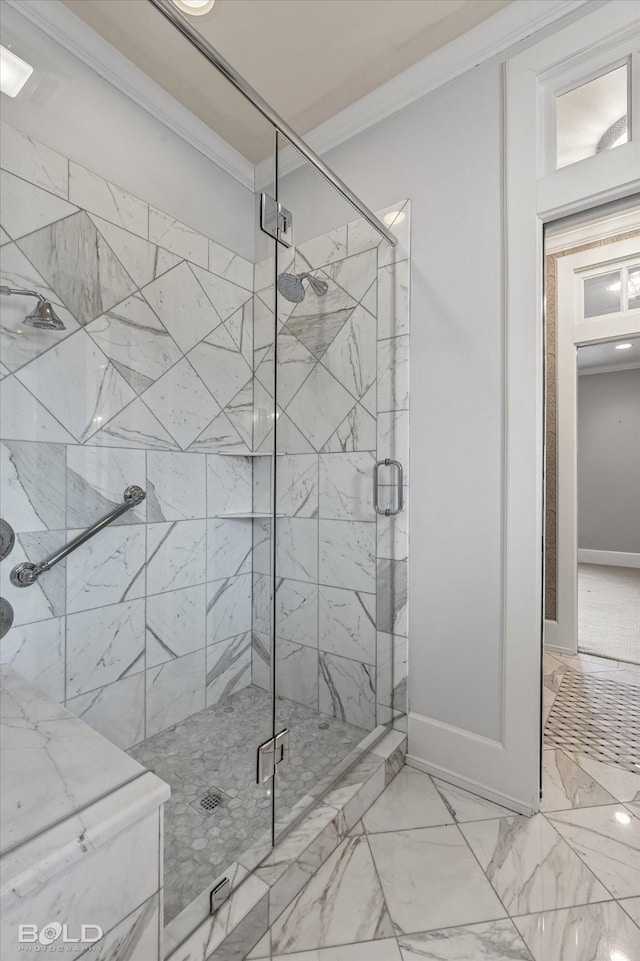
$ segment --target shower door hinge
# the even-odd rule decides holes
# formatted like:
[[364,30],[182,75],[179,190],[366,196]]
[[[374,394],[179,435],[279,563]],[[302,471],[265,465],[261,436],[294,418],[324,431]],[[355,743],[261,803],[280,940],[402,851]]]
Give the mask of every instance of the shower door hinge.
[[273,777],[277,766],[286,766],[289,760],[290,736],[288,729],[284,729],[275,736],[259,746],[257,754],[257,783],[261,784]]
[[293,214],[266,193],[261,193],[261,229],[287,248],[293,246]]
[[229,878],[225,877],[219,881],[210,892],[210,914],[214,915],[222,905],[229,897],[231,891]]

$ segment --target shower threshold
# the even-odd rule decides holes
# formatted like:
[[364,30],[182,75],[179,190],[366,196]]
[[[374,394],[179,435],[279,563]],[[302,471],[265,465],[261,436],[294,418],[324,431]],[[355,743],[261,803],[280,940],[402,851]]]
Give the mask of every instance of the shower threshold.
[[[272,695],[252,684],[133,747],[128,753],[171,786],[172,795],[164,811],[164,920],[165,926],[247,850],[271,835],[272,799],[268,785],[256,785],[256,747],[271,735]],[[355,749],[368,732],[286,698],[276,698],[277,725],[291,731],[291,751],[288,766],[279,772],[275,814],[279,824],[318,783],[331,775],[337,765]],[[219,792],[226,800],[209,815],[205,817],[194,802],[210,792]]]

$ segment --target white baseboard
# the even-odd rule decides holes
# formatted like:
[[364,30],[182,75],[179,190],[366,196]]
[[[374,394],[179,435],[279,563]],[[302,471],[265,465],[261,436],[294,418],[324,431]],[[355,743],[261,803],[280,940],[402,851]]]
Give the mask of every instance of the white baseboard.
[[561,653],[562,654],[573,655],[577,654],[577,647],[570,648],[562,644],[559,634],[558,623],[555,621],[545,619],[544,624],[544,651]]
[[640,553],[622,552],[605,551],[582,549],[578,549],[578,562],[580,563],[633,568],[640,569]]
[[535,813],[531,805],[527,805],[520,801],[495,791],[482,784],[470,779],[459,776],[445,768],[441,768],[437,765],[423,761],[408,754],[405,759],[407,765],[468,791],[484,799],[500,805],[517,813],[530,816]]
[[[409,748],[406,760],[407,764],[519,813],[531,815],[538,811],[539,798],[525,799],[513,796],[509,791],[501,788],[500,781],[504,783],[507,766],[504,747],[501,743],[411,712],[409,716],[408,729]],[[493,782],[493,787],[486,783],[490,778]],[[450,766],[455,761],[455,770]]]

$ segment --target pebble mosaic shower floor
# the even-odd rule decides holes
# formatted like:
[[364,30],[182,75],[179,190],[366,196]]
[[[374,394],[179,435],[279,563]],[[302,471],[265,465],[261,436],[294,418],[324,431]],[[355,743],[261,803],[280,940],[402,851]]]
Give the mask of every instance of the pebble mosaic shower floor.
[[[250,686],[137,745],[129,751],[130,755],[171,785],[172,795],[165,807],[164,897],[165,924],[169,922],[245,851],[271,831],[271,799],[265,787],[256,784],[256,752],[258,745],[271,736],[271,695],[258,687]],[[291,754],[288,766],[280,772],[277,799],[277,822],[285,815],[364,738],[363,730],[284,698],[277,698],[277,729],[287,727],[291,733]],[[219,789],[228,799],[207,818],[190,805],[211,788]]]

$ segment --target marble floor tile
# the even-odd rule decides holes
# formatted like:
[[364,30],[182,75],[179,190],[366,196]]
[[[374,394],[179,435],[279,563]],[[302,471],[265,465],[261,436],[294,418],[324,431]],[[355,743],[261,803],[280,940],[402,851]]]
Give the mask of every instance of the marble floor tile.
[[437,778],[433,778],[434,783],[450,813],[455,821],[461,823],[475,821],[488,820],[510,816],[513,812],[497,804],[465,790],[457,786],[441,780]]
[[367,833],[375,833],[436,826],[453,823],[453,818],[441,798],[428,775],[409,767],[404,767],[374,804],[363,817],[363,823]]
[[[484,923],[453,927],[400,937],[399,942],[403,961],[531,961],[530,953],[511,920],[497,920]],[[550,955],[546,961],[551,961]]]
[[542,770],[542,794],[541,811],[551,811],[611,804],[615,803],[615,799],[592,777],[583,770],[569,755],[558,749],[544,749],[543,753]]
[[515,918],[514,922],[531,951],[534,961],[632,961],[640,956],[640,932],[616,902],[605,902],[552,911]]
[[456,826],[443,826],[400,832],[369,835],[368,838],[397,935],[430,929],[497,919],[507,916],[505,911]]
[[321,950],[275,956],[272,961],[403,961],[395,937],[381,940],[346,944],[333,948],[326,948]]
[[601,784],[606,791],[619,801],[626,802],[640,799],[640,773],[636,774],[614,764],[607,764],[583,754],[567,752],[572,759],[589,775]]
[[619,662],[611,659],[586,654],[568,655],[554,652],[553,657],[566,665],[573,670],[579,673],[597,673],[601,671],[611,671],[617,669]]
[[567,841],[601,882],[615,898],[640,895],[640,819],[632,814],[629,809],[618,804],[549,814],[547,819]]
[[376,940],[391,937],[394,933],[366,837],[346,838],[276,921],[271,930],[272,951],[274,955],[366,940]]
[[500,898],[511,915],[529,913],[610,899],[609,893],[556,831],[542,814],[530,818],[518,816],[496,820],[464,823],[461,827],[462,832]]
[[636,897],[634,898],[624,899],[619,902],[628,915],[633,919],[640,929],[640,897]]

